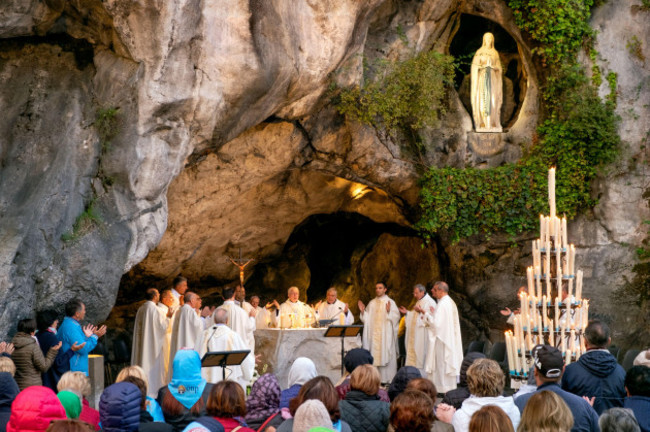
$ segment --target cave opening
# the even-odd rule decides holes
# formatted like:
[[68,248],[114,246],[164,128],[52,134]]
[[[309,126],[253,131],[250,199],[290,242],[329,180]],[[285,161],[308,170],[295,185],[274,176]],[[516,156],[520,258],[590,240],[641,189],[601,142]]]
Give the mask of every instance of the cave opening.
[[499,53],[503,69],[503,101],[501,111],[501,122],[504,128],[510,128],[515,122],[524,100],[526,89],[526,74],[516,41],[504,28],[494,21],[478,16],[467,14],[462,14],[459,19],[459,24],[449,46],[449,54],[454,57],[456,66],[454,85],[464,106],[468,113],[472,112],[470,96],[471,92],[471,62],[476,51],[481,47],[484,33],[489,32],[494,35],[495,48]]

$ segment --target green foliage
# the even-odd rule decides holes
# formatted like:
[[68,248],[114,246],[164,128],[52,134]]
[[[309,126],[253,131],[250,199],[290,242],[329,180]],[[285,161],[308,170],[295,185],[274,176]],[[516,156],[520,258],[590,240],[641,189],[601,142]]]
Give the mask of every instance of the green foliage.
[[611,109],[615,109],[617,105],[618,86],[617,83],[618,76],[616,72],[609,72],[606,78],[611,91],[607,97],[607,103]]
[[389,132],[412,131],[426,126],[437,127],[440,115],[446,111],[444,100],[447,88],[453,78],[453,58],[431,51],[401,62],[391,63],[381,63],[375,66],[376,71],[375,80],[368,80],[364,86],[341,90],[334,102],[339,113],[358,121],[379,128],[385,127]]
[[61,238],[64,242],[71,242],[80,238],[91,231],[95,227],[102,223],[103,220],[96,206],[96,198],[92,198],[82,213],[78,216],[73,225],[72,230],[63,234]]
[[[593,69],[591,82],[576,61],[578,50],[582,48],[585,38],[589,44],[592,32],[588,25],[590,0],[510,0],[518,25],[529,33],[539,46],[534,49],[546,66],[546,77],[543,95],[546,115],[540,122],[537,139],[531,149],[518,163],[487,169],[432,168],[423,176],[420,203],[423,214],[417,226],[426,239],[443,231],[448,233],[454,241],[473,235],[489,236],[496,232],[504,232],[513,237],[521,232],[536,229],[539,213],[548,214],[547,169],[554,165],[557,170],[557,212],[573,219],[580,210],[596,205],[590,194],[590,183],[595,178],[598,168],[610,162],[616,157],[620,139],[617,132],[618,118],[614,112],[616,100],[616,74],[609,73],[606,78],[612,90],[605,104],[598,96],[597,87],[602,81],[599,68]],[[590,48],[589,54],[594,63],[598,53]]]
[[509,0],[508,4],[513,10],[515,21],[519,28],[527,32],[539,45],[532,50],[539,55],[544,66],[555,67],[573,61],[576,52],[586,44],[590,43],[593,36],[593,32],[589,25],[588,21],[593,0]]
[[95,126],[97,129],[99,136],[101,145],[102,153],[108,152],[111,148],[111,142],[119,131],[119,117],[118,119],[119,108],[110,107],[106,108],[98,109],[96,113]]
[[650,0],[642,0],[642,4],[641,8],[646,11],[650,10]]
[[645,57],[643,53],[642,47],[642,43],[636,35],[634,35],[628,39],[626,45],[627,50],[630,54],[638,59],[643,62],[645,61]]
[[602,77],[601,70],[597,63],[597,51],[592,48],[589,53],[589,56],[592,62],[592,83],[597,89],[601,85],[602,81]]

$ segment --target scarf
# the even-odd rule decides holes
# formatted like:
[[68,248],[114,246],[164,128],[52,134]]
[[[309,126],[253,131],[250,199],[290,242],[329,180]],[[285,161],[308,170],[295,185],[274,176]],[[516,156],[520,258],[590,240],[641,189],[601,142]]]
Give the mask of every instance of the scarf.
[[297,384],[302,385],[311,379],[317,376],[317,372],[313,361],[308,358],[304,357],[298,357],[293,363],[289,372],[288,379],[288,387],[290,387]]
[[247,413],[245,417],[246,421],[265,419],[280,411],[280,398],[281,390],[277,378],[272,374],[264,374],[253,384],[250,395],[247,401]]
[[183,405],[186,409],[190,410],[201,397],[207,381],[201,375],[201,361],[197,352],[193,350],[185,349],[181,349],[176,353],[173,363],[173,374],[171,382],[168,385],[168,389],[175,399]]

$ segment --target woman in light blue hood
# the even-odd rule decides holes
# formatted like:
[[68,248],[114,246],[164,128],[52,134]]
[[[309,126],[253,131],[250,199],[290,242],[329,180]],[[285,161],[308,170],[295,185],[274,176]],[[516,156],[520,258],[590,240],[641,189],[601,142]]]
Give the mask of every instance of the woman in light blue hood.
[[162,409],[166,422],[174,427],[175,431],[181,431],[195,419],[206,414],[206,403],[212,387],[201,375],[201,362],[197,351],[186,349],[181,349],[176,353],[173,363],[173,373],[171,382],[166,386],[160,389],[157,400]]

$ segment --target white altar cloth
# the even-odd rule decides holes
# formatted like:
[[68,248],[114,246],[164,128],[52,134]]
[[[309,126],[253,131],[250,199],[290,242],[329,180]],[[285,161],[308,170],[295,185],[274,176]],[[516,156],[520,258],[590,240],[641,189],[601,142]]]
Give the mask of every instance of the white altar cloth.
[[[260,365],[256,368],[261,374],[264,363],[268,365],[266,373],[275,373],[283,390],[288,387],[287,381],[289,372],[294,360],[299,357],[307,357],[314,362],[318,374],[328,376],[335,385],[341,376],[341,343],[340,338],[324,338],[326,328],[310,329],[259,329],[255,331],[255,352],[260,355]],[[345,337],[345,351],[361,347],[361,337]]]

